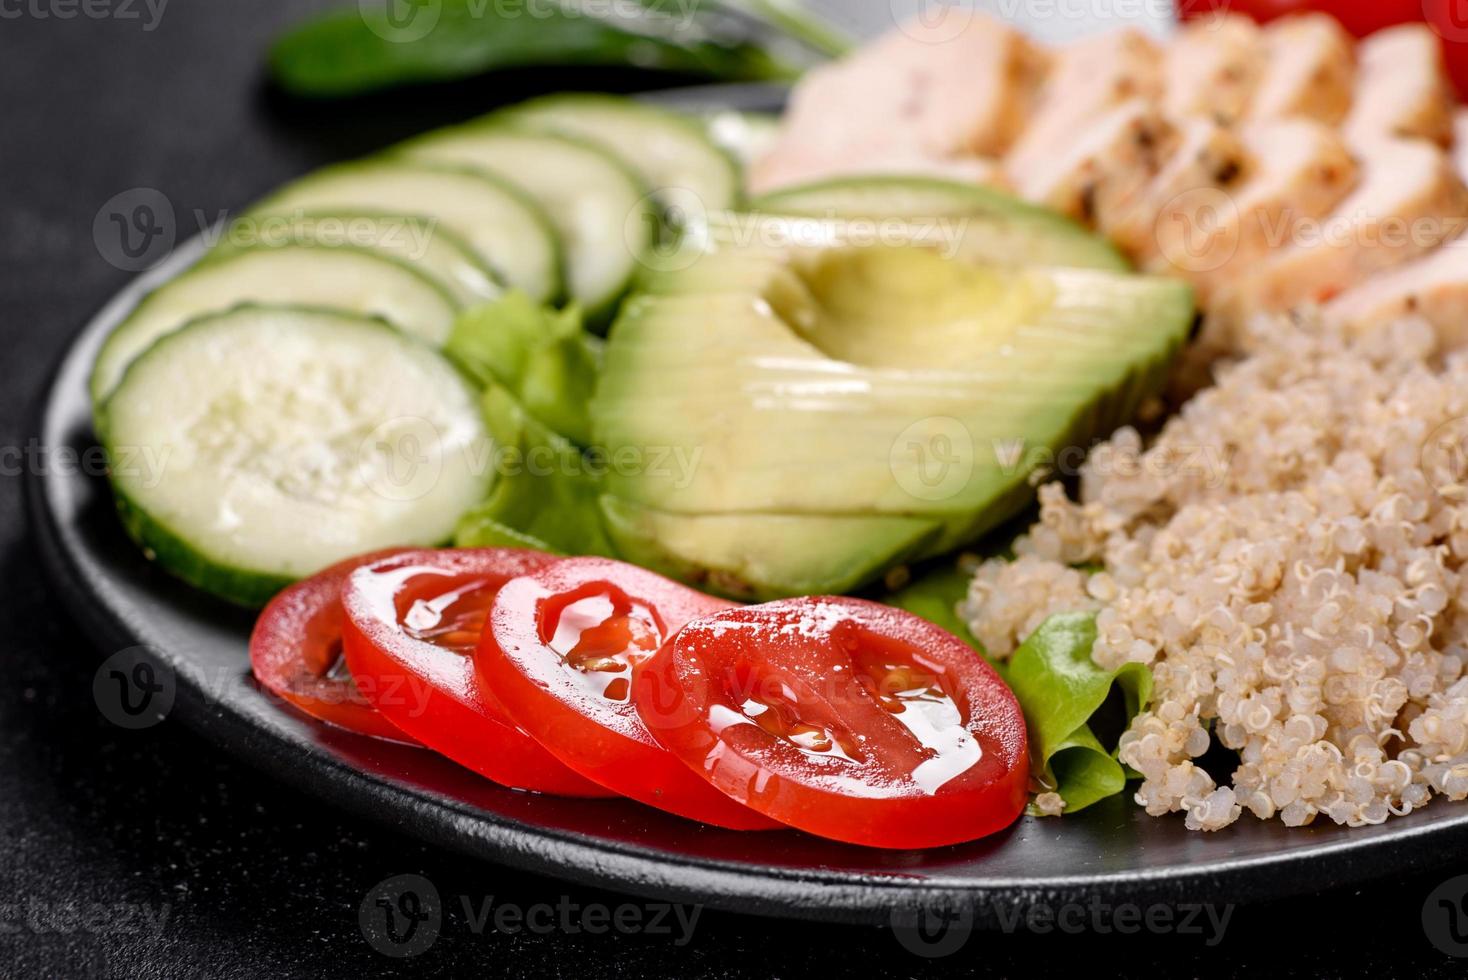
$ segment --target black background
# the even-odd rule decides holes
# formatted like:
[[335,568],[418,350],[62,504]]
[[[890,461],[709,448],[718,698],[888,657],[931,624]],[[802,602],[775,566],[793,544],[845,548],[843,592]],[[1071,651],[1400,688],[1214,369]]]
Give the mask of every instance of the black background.
[[[519,905],[635,901],[434,852],[405,833],[334,811],[221,754],[172,721],[141,733],[117,730],[101,718],[90,696],[92,673],[101,657],[50,596],[25,525],[16,455],[33,435],[37,400],[68,339],[129,275],[106,262],[93,239],[93,219],[108,198],[135,187],[157,188],[174,204],[180,241],[197,230],[196,209],[210,219],[312,166],[365,152],[394,138],[475,113],[537,89],[572,87],[632,88],[678,81],[620,74],[531,73],[344,105],[299,105],[270,94],[260,81],[266,39],[316,3],[172,0],[153,31],[143,19],[60,17],[66,3],[0,0],[0,432],[0,737],[0,977],[358,977],[405,972],[419,975],[675,977],[978,974],[1021,976],[1070,970],[1077,975],[1459,977],[1468,966],[1433,949],[1420,924],[1424,899],[1443,880],[1468,872],[1468,855],[1444,853],[1437,870],[1358,889],[1235,909],[1221,945],[1177,935],[974,935],[956,955],[934,960],[912,956],[886,930],[774,921],[704,910],[687,946],[666,936],[472,933],[457,896]],[[441,937],[428,951],[405,961],[382,957],[362,937],[357,910],[374,884],[404,872],[427,876],[449,906]],[[26,909],[67,906],[168,905],[170,918],[158,934],[120,932],[121,918],[89,931],[26,924]]]

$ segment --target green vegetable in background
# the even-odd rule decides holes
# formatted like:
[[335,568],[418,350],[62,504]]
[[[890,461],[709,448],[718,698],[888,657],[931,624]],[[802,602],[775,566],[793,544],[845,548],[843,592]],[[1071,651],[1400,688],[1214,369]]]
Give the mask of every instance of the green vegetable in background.
[[603,528],[597,501],[601,490],[595,464],[576,446],[529,415],[506,389],[493,383],[483,393],[481,405],[495,449],[496,478],[485,501],[461,517],[454,540],[459,547],[528,547],[558,554],[616,556]]
[[666,70],[731,81],[790,80],[806,66],[777,53],[746,27],[752,15],[765,27],[765,33],[797,31],[829,46],[840,43],[832,34],[784,4],[767,0],[736,4],[736,16],[714,4],[695,4],[680,0],[633,0],[611,7],[572,0],[384,0],[381,7],[352,4],[310,20],[277,40],[269,56],[274,78],[290,93],[316,97],[347,96],[403,84],[458,79],[498,69],[532,66],[630,66]]
[[1091,650],[1096,637],[1095,616],[1089,612],[1051,616],[1020,647],[1009,660],[1006,679],[1024,709],[1030,733],[1032,764],[1037,767],[1036,776],[1059,793],[1066,803],[1065,813],[1074,812],[1123,790],[1128,775],[1113,753],[1101,744],[1090,725],[1115,686],[1125,700],[1125,720],[1128,724],[1151,698],[1152,677],[1145,665],[1128,664],[1116,671],[1105,671],[1091,660]]
[[533,419],[578,445],[588,445],[592,434],[587,405],[599,371],[600,341],[583,332],[580,313],[574,308],[559,310],[543,307],[521,292],[512,292],[497,301],[468,310],[458,318],[444,351],[465,369],[481,386],[496,385],[503,387]]
[[818,52],[832,58],[842,57],[856,45],[852,38],[805,10],[801,0],[719,0],[714,5],[732,8],[753,17],[772,28]]

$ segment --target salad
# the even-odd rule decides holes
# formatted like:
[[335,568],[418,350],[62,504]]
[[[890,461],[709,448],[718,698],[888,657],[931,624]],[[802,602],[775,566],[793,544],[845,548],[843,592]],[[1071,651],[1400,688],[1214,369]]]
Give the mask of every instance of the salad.
[[[1468,284],[1454,240],[1468,218],[1468,191],[1451,153],[1456,109],[1436,41],[1424,26],[1393,27],[1358,44],[1330,17],[1313,13],[1260,26],[1236,16],[1195,22],[1165,44],[1125,30],[1049,50],[995,20],[961,9],[911,25],[803,76],[783,117],[683,115],[615,96],[568,94],[537,99],[299,178],[238,216],[204,258],[142,300],[102,346],[91,380],[96,433],[110,452],[150,446],[163,471],[111,474],[123,525],[161,569],[224,600],[263,609],[250,645],[264,686],[321,722],[424,747],[513,789],[573,796],[618,796],[730,830],[789,828],[879,848],[947,846],[1001,830],[1022,813],[1074,813],[1143,779],[1136,798],[1155,814],[1186,810],[1189,827],[1219,829],[1240,815],[1368,822],[1468,790],[1468,751],[1446,728],[1468,711],[1455,636],[1455,564],[1439,555],[1457,513],[1402,504],[1420,554],[1367,534],[1385,499],[1425,478],[1398,457],[1275,418],[1317,470],[1270,468],[1272,449],[1207,414],[1226,404],[1238,420],[1298,396],[1323,413],[1350,374],[1364,402],[1334,430],[1376,433],[1404,396],[1387,375],[1441,371]],[[1331,517],[1364,541],[1338,555],[1312,539],[1215,590],[1206,575],[1239,557],[1235,542],[1188,566],[1183,553],[1214,539],[1188,524],[1206,506],[1250,536],[1239,511]],[[1206,486],[1170,471],[1183,431],[1235,452]],[[1317,475],[1361,456],[1385,482],[1342,496]],[[1138,486],[1108,470],[1129,451],[1163,469]],[[1372,585],[1359,622],[1345,611],[1343,575]],[[1338,592],[1291,592],[1328,557]],[[1210,748],[1238,753],[1231,786],[1202,766]],[[1414,337],[1388,362],[1368,344],[1404,329]],[[1353,659],[1343,637],[1359,626],[1373,641]],[[1165,594],[1169,613],[1138,612]],[[1201,384],[1219,383],[1165,418]]]

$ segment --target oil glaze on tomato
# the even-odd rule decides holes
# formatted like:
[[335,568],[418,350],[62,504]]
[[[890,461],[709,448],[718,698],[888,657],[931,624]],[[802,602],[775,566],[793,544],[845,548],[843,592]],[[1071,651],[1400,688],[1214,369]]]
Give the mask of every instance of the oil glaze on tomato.
[[483,687],[492,690],[509,715],[569,768],[617,793],[679,815],[732,829],[764,829],[778,825],[718,792],[657,743],[640,718],[633,702],[634,679],[642,663],[691,619],[729,609],[731,605],[631,565],[597,558],[568,559],[507,584],[498,594],[476,659]]
[[637,672],[635,701],[641,717],[660,742],[720,791],[777,820],[818,835],[864,845],[898,848],[933,847],[975,839],[1007,826],[1020,814],[1026,798],[1028,770],[1025,725],[1018,702],[994,671],[963,642],[917,616],[879,604],[848,598],[816,597],[730,610],[690,623]]
[[502,709],[481,690],[472,661],[489,608],[501,587],[512,578],[546,568],[558,559],[537,553],[507,549],[448,549],[405,552],[361,567],[351,574],[341,594],[345,612],[344,645],[348,666],[359,682],[370,682],[372,704],[396,725],[439,753],[505,786],[562,795],[603,796],[613,795],[566,768],[504,715]]

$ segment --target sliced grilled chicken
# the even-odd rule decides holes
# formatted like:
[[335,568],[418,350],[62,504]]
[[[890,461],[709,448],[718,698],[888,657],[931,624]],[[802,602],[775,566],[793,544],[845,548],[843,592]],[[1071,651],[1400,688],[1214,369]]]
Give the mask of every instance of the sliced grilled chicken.
[[1032,109],[1048,56],[1019,32],[998,21],[963,7],[945,7],[940,15],[908,23],[842,61],[809,72],[796,88],[775,146],[757,166],[754,182],[759,189],[769,189],[775,180],[804,179],[829,175],[842,160],[859,155],[876,155],[883,159],[946,159],[954,157],[998,157],[1007,150]]
[[1159,100],[1162,90],[1161,65],[1162,51],[1154,41],[1138,31],[1127,29],[1108,32],[1076,42],[1056,52],[1049,76],[1041,90],[1036,111],[1006,159],[1006,169],[1013,174],[1025,174],[1065,151],[1076,136],[1109,107],[1134,98]]
[[1258,312],[1285,310],[1305,303],[1324,303],[1368,277],[1408,261],[1457,236],[1468,219],[1468,193],[1443,149],[1424,140],[1380,140],[1361,150],[1361,179],[1357,186],[1319,227],[1297,227],[1293,241],[1275,254],[1258,273],[1228,287],[1220,311],[1230,323]]
[[1335,18],[1324,14],[1307,14],[1285,18],[1267,25],[1263,31],[1264,67],[1246,114],[1251,120],[1303,116],[1333,125],[1340,123],[1351,109],[1356,71],[1354,42]]
[[1311,119],[1299,117],[1251,122],[1237,130],[1250,159],[1249,171],[1228,192],[1193,194],[1192,210],[1170,223],[1158,222],[1158,256],[1143,264],[1150,272],[1180,274],[1193,282],[1204,305],[1223,283],[1260,264],[1270,252],[1300,238],[1302,226],[1328,216],[1356,185],[1358,166],[1337,131]]
[[1164,108],[1170,117],[1207,116],[1225,126],[1243,117],[1263,72],[1264,52],[1260,29],[1253,21],[1239,15],[1222,15],[1191,21],[1176,36],[1167,48],[1164,60]]
[[902,148],[879,145],[868,150],[848,149],[836,154],[825,154],[817,150],[801,155],[770,155],[756,161],[747,173],[747,182],[751,194],[759,194],[816,180],[845,176],[894,175],[930,177],[1005,188],[1007,181],[1003,166],[997,161],[981,157],[939,158],[923,156]]
[[784,186],[833,175],[841,161],[870,154],[874,152],[894,152],[893,140],[880,127],[854,123],[841,104],[854,92],[853,78],[858,81],[861,73],[853,66],[854,59],[826,64],[808,71],[793,90],[774,144],[751,164],[746,179],[750,193],[762,193]]
[[1445,346],[1458,348],[1468,342],[1468,240],[1459,237],[1424,257],[1381,273],[1342,294],[1324,307],[1322,312],[1327,321],[1339,323],[1354,332],[1362,333],[1410,315],[1421,316],[1435,327]]
[[1008,150],[1032,110],[1050,56],[1022,33],[1000,21],[955,4],[934,18],[918,17],[880,39],[852,66],[870,80],[867,92],[881,87],[885,100],[875,106],[848,100],[843,107],[849,116],[875,122],[888,121],[913,138],[910,145],[921,152],[940,156],[967,155],[998,157]]
[[1146,184],[1131,201],[1122,203],[1113,214],[1099,215],[1099,228],[1139,264],[1155,260],[1161,253],[1163,237],[1178,227],[1196,227],[1209,218],[1205,212],[1217,209],[1219,194],[1227,195],[1247,174],[1250,164],[1248,152],[1235,131],[1203,118],[1193,118],[1179,124],[1176,148],[1155,178]]
[[1444,67],[1440,42],[1436,33],[1425,24],[1406,24],[1377,32],[1360,43],[1358,50],[1358,67],[1354,104],[1343,125],[1348,143],[1355,146],[1384,137],[1417,137],[1448,146],[1453,136],[1453,95]]
[[1104,225],[1117,216],[1140,195],[1174,153],[1179,141],[1176,129],[1166,121],[1155,104],[1143,99],[1133,99],[1116,106],[1069,140],[1066,146],[1025,172],[1010,170],[1011,181],[1022,196],[1091,224]]

